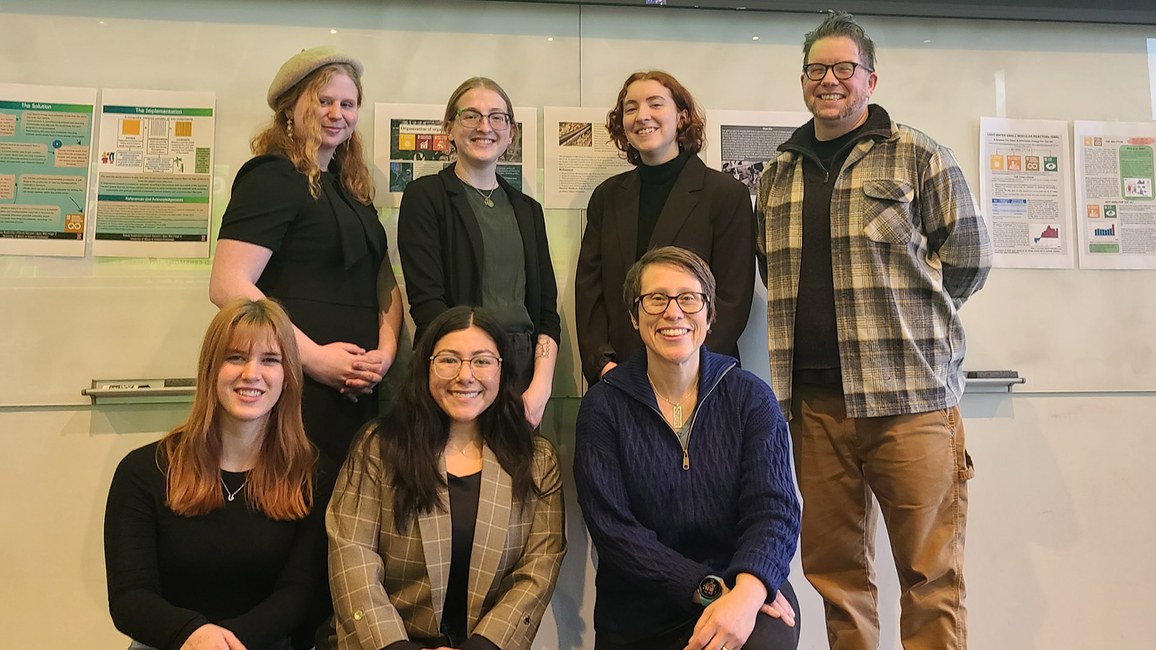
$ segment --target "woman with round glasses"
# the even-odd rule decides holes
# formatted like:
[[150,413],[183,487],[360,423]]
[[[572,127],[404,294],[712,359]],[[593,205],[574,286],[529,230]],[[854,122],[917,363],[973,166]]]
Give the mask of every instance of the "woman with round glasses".
[[718,280],[717,320],[706,339],[708,349],[738,358],[738,340],[745,327],[750,313],[754,284],[755,254],[755,225],[750,194],[743,184],[727,174],[708,168],[696,154],[704,147],[705,117],[690,93],[674,77],[660,70],[630,74],[620,90],[615,107],[607,114],[607,127],[613,140],[635,169],[604,181],[591,196],[575,277],[576,329],[584,375],[591,384],[642,346],[618,297],[628,268],[648,250],[669,245],[690,249],[707,261]]
[[622,296],[644,347],[593,385],[581,402],[577,423],[574,469],[578,500],[599,558],[594,618],[595,650],[651,649],[662,650],[702,649],[787,650],[797,647],[798,633],[793,619],[798,606],[787,577],[799,534],[799,509],[790,467],[787,427],[770,387],[752,374],[738,368],[734,358],[709,352],[703,344],[716,314],[716,282],[706,262],[685,248],[667,247],[647,251],[627,272]]
[[477,650],[528,650],[553,591],[565,548],[562,487],[554,447],[529,429],[518,394],[512,389],[513,370],[507,363],[509,347],[504,325],[481,309],[459,305],[435,317],[425,328],[391,414],[369,425],[340,474],[326,519],[330,542],[330,575],[339,645],[342,650],[413,650],[448,647]]
[[305,434],[301,416],[302,372],[292,322],[276,302],[239,300],[222,307],[206,331],[199,358],[196,393],[188,420],[174,428],[161,440],[132,451],[119,463],[108,494],[104,533],[109,608],[116,628],[133,639],[130,650],[284,650],[313,647],[316,627],[332,612],[326,581],[324,514],[337,470],[317,455]]
[[511,102],[504,90],[489,78],[477,77],[464,81],[450,97],[442,123],[455,155],[455,161],[437,174],[413,180],[405,189],[398,217],[399,248],[411,314],[416,326],[415,341],[423,335],[433,318],[455,305],[483,306],[499,320],[511,338],[512,348],[504,363],[513,371],[513,386],[522,397],[527,420],[537,427],[551,393],[561,326],[556,306],[557,290],[549,252],[541,204],[516,189],[499,174],[500,160],[519,133]]
[[238,298],[259,299],[268,296],[280,300],[293,319],[305,373],[302,413],[307,433],[323,454],[340,466],[358,429],[378,413],[377,387],[395,357],[402,316],[401,295],[388,259],[386,235],[372,204],[373,178],[364,160],[360,136],[355,129],[362,100],[362,63],[329,45],[302,51],[284,63],[270,86],[266,100],[274,112],[269,125],[249,142],[255,156],[239,169],[234,182],[230,201],[223,216],[209,283],[209,297],[218,307]]

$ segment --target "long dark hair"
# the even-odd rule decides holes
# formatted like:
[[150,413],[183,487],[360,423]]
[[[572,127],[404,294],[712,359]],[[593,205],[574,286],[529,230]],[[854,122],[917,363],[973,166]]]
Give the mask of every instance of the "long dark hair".
[[457,306],[441,314],[432,321],[418,344],[391,413],[382,416],[367,428],[367,435],[379,445],[384,471],[394,492],[394,523],[397,531],[402,534],[416,516],[436,508],[444,512],[448,506],[438,498],[438,489],[447,486],[438,466],[449,436],[449,418],[433,399],[429,387],[430,358],[437,343],[446,335],[475,326],[483,331],[494,341],[498,354],[502,359],[499,390],[492,405],[478,416],[478,428],[485,445],[490,448],[512,480],[512,493],[515,500],[521,503],[541,494],[533,479],[534,433],[525,418],[522,398],[514,390],[514,365],[508,355],[511,351],[509,340],[501,324],[485,310],[469,306]]

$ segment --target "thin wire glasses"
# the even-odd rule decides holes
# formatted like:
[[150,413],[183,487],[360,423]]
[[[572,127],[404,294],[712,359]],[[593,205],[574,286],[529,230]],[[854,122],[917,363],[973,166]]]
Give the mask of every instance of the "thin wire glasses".
[[851,78],[855,73],[857,68],[861,68],[870,73],[875,71],[867,66],[855,62],[845,61],[829,65],[820,63],[814,63],[805,65],[803,69],[808,79],[815,81],[822,81],[826,76],[828,70],[833,70],[836,79],[841,80],[846,80]]
[[501,112],[495,112],[484,115],[479,111],[472,109],[458,109],[456,114],[457,118],[462,125],[467,128],[476,128],[481,124],[483,117],[488,119],[491,127],[496,131],[503,131],[509,128],[512,120],[510,114]]
[[499,372],[502,359],[496,356],[484,354],[467,359],[463,359],[451,353],[440,353],[430,357],[431,365],[436,376],[442,379],[454,379],[459,376],[463,363],[469,363],[472,375],[479,380],[488,380],[494,378]]
[[709,301],[708,297],[700,292],[685,292],[672,297],[662,293],[650,293],[639,296],[635,301],[649,315],[660,315],[664,313],[672,299],[676,302],[683,313],[688,314],[699,313]]

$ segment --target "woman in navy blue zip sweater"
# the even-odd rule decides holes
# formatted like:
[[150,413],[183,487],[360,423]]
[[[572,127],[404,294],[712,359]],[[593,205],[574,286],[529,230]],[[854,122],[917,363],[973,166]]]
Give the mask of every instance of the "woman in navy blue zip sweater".
[[714,316],[715,282],[707,263],[690,251],[669,246],[647,252],[628,272],[623,296],[646,349],[610,371],[583,398],[578,418],[575,465],[579,502],[599,558],[595,612],[596,650],[638,649],[679,650],[794,649],[799,641],[794,619],[798,606],[786,577],[799,535],[799,509],[790,468],[787,427],[770,387],[752,374],[738,368],[734,358],[709,352],[702,345]]

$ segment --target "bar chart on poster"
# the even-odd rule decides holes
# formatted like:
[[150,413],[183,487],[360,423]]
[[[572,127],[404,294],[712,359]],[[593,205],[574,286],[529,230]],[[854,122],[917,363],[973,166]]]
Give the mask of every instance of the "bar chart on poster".
[[[579,395],[575,356],[572,276],[583,227],[582,199],[551,200],[548,138],[570,155],[604,129],[599,123],[631,71],[667,69],[694,93],[706,111],[736,122],[709,139],[703,157],[752,182],[761,164],[746,153],[723,157],[743,129],[790,129],[805,109],[799,87],[800,36],[814,25],[812,15],[516,3],[488,5],[483,13],[459,11],[466,3],[337,3],[319,28],[314,6],[292,2],[274,25],[257,1],[215,5],[213,13],[192,4],[162,3],[151,9],[126,1],[104,3],[99,19],[77,2],[58,15],[38,15],[34,3],[15,3],[0,25],[0,38],[25,56],[0,62],[0,83],[93,89],[87,134],[76,135],[89,149],[86,220],[73,219],[90,234],[82,253],[73,238],[63,258],[18,245],[0,258],[0,340],[6,372],[0,373],[0,404],[81,404],[94,378],[191,377],[201,333],[215,310],[206,297],[210,264],[196,240],[188,257],[166,257],[112,246],[113,258],[94,250],[90,232],[97,227],[97,184],[100,94],[105,88],[195,94],[215,107],[212,143],[177,143],[202,115],[169,117],[170,145],[186,147],[181,163],[203,175],[177,189],[183,203],[170,205],[188,220],[190,238],[209,207],[208,245],[214,239],[235,173],[249,156],[248,139],[270,119],[264,89],[283,60],[301,48],[328,43],[341,46],[366,63],[361,128],[371,158],[375,103],[442,105],[456,85],[471,75],[487,75],[501,82],[516,105],[537,113],[536,140],[521,143],[542,166],[521,173],[547,205],[547,225],[559,289],[564,339],[556,396]],[[879,45],[878,87],[874,97],[897,121],[914,126],[953,149],[979,197],[981,117],[1058,122],[1145,122],[1154,116],[1148,80],[1156,53],[1150,28],[1130,25],[863,17]],[[970,369],[1018,369],[1037,390],[1156,390],[1156,272],[1138,269],[1098,270],[1078,259],[1068,268],[996,268],[984,289],[963,307]],[[743,342],[744,357],[756,371],[765,357],[765,318],[757,298]],[[18,186],[15,173],[0,169],[0,216],[6,198],[48,186],[34,176]],[[1069,242],[1146,232],[1144,224],[1105,225],[1102,220]],[[71,140],[55,153],[61,177],[85,170]],[[550,107],[571,107],[585,115],[542,126],[543,114]],[[25,147],[5,144],[8,122],[0,109],[0,157]],[[379,206],[389,233],[396,219],[395,197]],[[388,195],[391,169],[375,169],[379,195]],[[132,52],[96,46],[98,41],[140,44]],[[125,214],[139,210],[138,203],[109,203],[107,209]],[[791,116],[783,119],[743,124],[742,115]],[[1045,226],[1035,236],[1041,244],[1055,244]],[[951,71],[951,83],[927,84]],[[130,137],[136,123],[119,125]],[[54,33],[50,43],[36,35]]]

